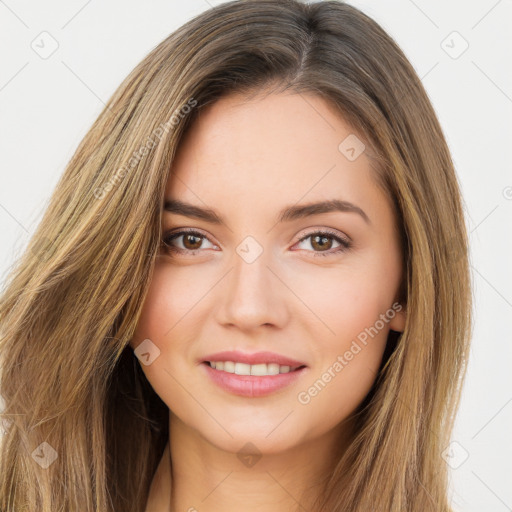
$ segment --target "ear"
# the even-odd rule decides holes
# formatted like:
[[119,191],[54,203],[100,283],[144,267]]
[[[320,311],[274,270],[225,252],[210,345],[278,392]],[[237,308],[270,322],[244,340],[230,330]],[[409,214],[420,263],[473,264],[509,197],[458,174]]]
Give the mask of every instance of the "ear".
[[402,303],[396,302],[393,305],[392,309],[395,313],[394,317],[390,320],[389,325],[391,330],[402,333],[405,329],[406,315],[406,308]]

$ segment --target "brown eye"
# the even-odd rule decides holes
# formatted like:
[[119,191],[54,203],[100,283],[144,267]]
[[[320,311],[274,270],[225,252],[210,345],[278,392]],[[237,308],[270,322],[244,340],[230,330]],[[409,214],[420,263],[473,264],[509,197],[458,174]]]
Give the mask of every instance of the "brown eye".
[[194,254],[201,249],[204,241],[208,240],[206,236],[199,232],[191,230],[186,231],[182,231],[166,234],[163,238],[162,243],[170,252],[187,253]]
[[[299,244],[307,240],[310,240],[310,245],[313,249],[313,251],[307,251],[313,253],[313,256],[326,256],[333,255],[351,248],[351,242],[335,233],[328,231],[318,231],[309,234],[300,240]],[[333,242],[339,243],[337,244],[339,245],[332,250],[330,250],[333,246]]]
[[182,242],[186,249],[191,250],[199,249],[201,245],[202,241],[201,237],[199,237],[193,234],[186,234],[181,236],[183,236],[183,242]]
[[311,243],[312,247],[321,251],[327,250],[330,249],[333,243],[333,237],[326,236],[322,235],[315,235],[311,237]]

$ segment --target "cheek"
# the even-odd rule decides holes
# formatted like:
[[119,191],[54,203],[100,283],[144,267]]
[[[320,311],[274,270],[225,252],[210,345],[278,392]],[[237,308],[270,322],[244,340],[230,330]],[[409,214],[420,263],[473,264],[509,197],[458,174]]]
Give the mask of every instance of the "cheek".
[[142,309],[134,336],[139,343],[146,338],[150,338],[160,347],[180,328],[182,323],[192,311],[195,304],[206,291],[197,286],[191,286],[190,277],[182,276],[186,273],[172,272],[164,265],[159,264],[155,266],[151,284]]
[[315,365],[306,386],[298,396],[298,402],[307,410],[321,410],[326,423],[335,424],[353,412],[368,393],[377,376],[388,337],[390,316],[386,316],[392,303],[393,287],[386,281],[378,278],[383,275],[381,269],[367,265],[364,272],[345,268],[334,278],[335,271],[317,276],[314,287],[302,282],[302,293],[308,297],[307,304],[316,313],[319,320],[304,321],[304,329],[308,331],[314,343],[313,349]]
[[352,341],[359,340],[375,347],[377,352],[383,349],[389,329],[389,321],[379,320],[389,311],[392,301],[395,283],[382,279],[383,275],[391,276],[378,268],[365,265],[363,269],[350,268],[330,269],[326,272],[316,274],[314,280],[307,278],[297,280],[295,289],[300,297],[305,297],[304,301],[315,315],[316,319],[307,314],[304,326],[311,334],[311,339],[322,340],[317,352],[327,354],[342,353],[350,348]]
[[[171,280],[156,265],[151,284],[147,295],[133,336],[130,345],[135,351],[145,375],[157,394],[165,401],[172,392],[172,380],[173,366],[177,364],[180,354],[179,337],[172,344],[167,341],[178,331],[181,325],[180,320],[185,317],[183,294],[186,293],[186,287],[180,287],[181,296],[174,292],[178,287],[176,279],[172,279],[173,284],[171,288]],[[150,353],[149,360],[146,355],[146,361],[150,364],[144,364],[142,354]]]
[[190,381],[191,362],[197,355],[195,351],[197,342],[200,336],[200,326],[205,324],[209,308],[204,308],[201,301],[212,286],[210,278],[196,275],[191,279],[191,272],[162,263],[155,265],[151,284],[143,306],[131,344],[134,349],[141,344],[150,340],[149,346],[160,354],[148,365],[140,363],[146,377],[156,393],[176,415],[186,417],[196,414],[199,423],[204,420],[204,410],[196,406],[194,401],[190,397],[204,397],[204,390],[197,389],[197,383]]

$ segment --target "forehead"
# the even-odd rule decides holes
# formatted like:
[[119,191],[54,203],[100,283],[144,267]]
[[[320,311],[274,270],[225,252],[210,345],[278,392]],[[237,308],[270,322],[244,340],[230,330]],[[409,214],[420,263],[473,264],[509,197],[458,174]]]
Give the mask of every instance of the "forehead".
[[292,203],[337,198],[363,203],[371,210],[371,198],[380,193],[375,184],[369,160],[364,152],[352,162],[340,150],[340,143],[355,135],[350,125],[320,97],[310,94],[275,93],[249,99],[237,94],[227,96],[202,111],[181,142],[169,176],[165,198],[177,198],[198,204],[205,204],[220,208],[231,204],[246,209],[251,208],[266,209]]

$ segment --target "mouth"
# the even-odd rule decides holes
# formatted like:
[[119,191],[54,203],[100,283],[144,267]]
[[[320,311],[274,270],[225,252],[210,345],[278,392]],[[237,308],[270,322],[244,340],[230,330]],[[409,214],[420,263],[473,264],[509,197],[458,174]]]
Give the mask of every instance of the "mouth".
[[251,364],[229,361],[203,361],[200,365],[211,382],[224,392],[233,395],[249,398],[264,397],[280,391],[284,391],[310,370],[306,365],[294,366],[282,365],[275,363],[266,363]]
[[293,366],[285,365],[281,365],[277,363],[270,363],[250,364],[232,361],[204,361],[203,364],[206,365],[215,370],[242,376],[270,376],[294,372],[302,369],[306,367],[306,365]]

